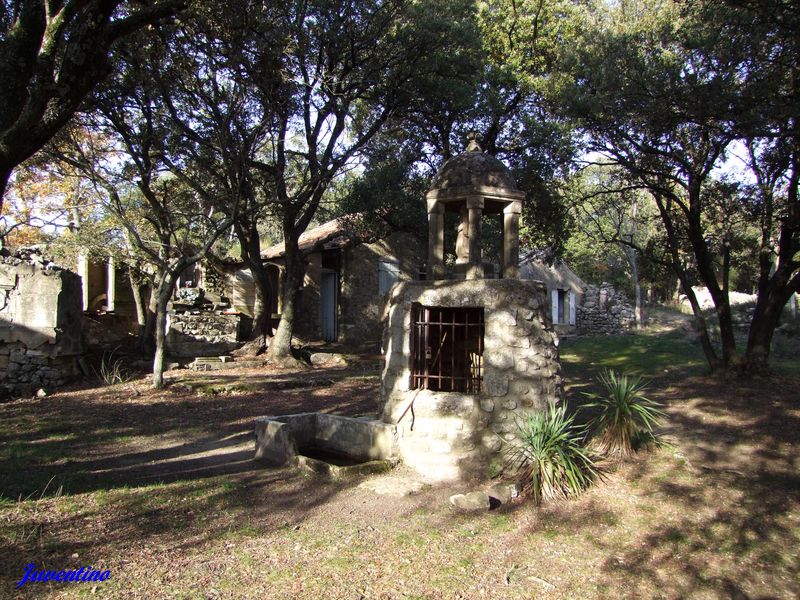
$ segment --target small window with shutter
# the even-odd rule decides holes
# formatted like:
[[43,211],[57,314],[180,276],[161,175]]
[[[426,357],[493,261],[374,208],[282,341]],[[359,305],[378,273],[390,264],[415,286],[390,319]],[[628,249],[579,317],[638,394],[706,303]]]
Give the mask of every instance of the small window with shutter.
[[378,265],[378,288],[379,295],[386,294],[400,278],[399,262],[390,260],[379,260]]

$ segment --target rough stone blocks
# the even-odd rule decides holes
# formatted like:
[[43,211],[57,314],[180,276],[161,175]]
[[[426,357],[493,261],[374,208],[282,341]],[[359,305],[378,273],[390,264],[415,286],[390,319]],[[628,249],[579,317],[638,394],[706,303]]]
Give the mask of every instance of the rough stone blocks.
[[[397,425],[399,453],[405,462],[430,479],[456,479],[474,474],[474,469],[488,466],[492,455],[502,450],[503,439],[513,439],[516,431],[516,421],[530,411],[544,410],[548,402],[560,400],[560,383],[557,338],[544,313],[547,291],[540,281],[490,280],[407,282],[396,286],[390,299],[389,318],[384,338],[389,345],[381,388],[385,422]],[[414,303],[442,307],[484,307],[483,390],[478,394],[459,394],[410,389],[412,355],[409,316]]]

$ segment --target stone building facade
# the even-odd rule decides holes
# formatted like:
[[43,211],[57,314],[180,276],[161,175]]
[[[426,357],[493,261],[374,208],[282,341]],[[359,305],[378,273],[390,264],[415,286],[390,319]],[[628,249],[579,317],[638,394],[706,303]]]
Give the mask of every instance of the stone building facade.
[[[424,246],[411,232],[397,231],[375,241],[363,241],[349,232],[346,224],[336,219],[303,233],[300,239],[300,250],[306,254],[304,284],[300,294],[295,329],[296,335],[305,340],[322,340],[349,343],[380,342],[388,293],[395,282],[418,279],[420,266],[424,263]],[[252,316],[255,300],[255,287],[248,270],[232,264],[229,268],[228,284],[234,307],[246,315]],[[273,275],[274,291],[273,304],[275,308],[273,326],[277,326],[281,309],[280,300],[282,293],[283,243],[264,250],[262,257]]]
[[35,255],[31,257],[8,256],[0,258],[0,388],[4,393],[16,395],[29,394],[41,388],[48,390],[64,384],[79,374],[78,360],[83,350],[81,331],[82,305],[81,279],[77,274],[48,262]]
[[519,278],[540,281],[546,285],[550,319],[557,332],[562,335],[567,334],[573,334],[577,332],[577,315],[578,307],[582,304],[584,292],[586,285],[580,277],[561,259],[549,264],[534,257],[527,257],[521,261]]

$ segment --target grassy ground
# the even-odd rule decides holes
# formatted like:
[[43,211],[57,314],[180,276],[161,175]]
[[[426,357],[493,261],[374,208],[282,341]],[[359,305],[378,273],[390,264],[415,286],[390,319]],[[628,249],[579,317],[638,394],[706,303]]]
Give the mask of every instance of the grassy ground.
[[[378,364],[365,361],[349,368],[313,369],[299,373],[250,370],[172,375],[172,386],[158,394],[147,389],[145,380],[106,388],[80,387],[46,397],[0,405],[0,598],[319,598],[790,598],[800,596],[800,479],[797,462],[800,415],[796,392],[800,379],[787,373],[756,381],[723,380],[706,377],[699,351],[681,328],[663,327],[642,336],[565,340],[561,349],[569,398],[576,402],[601,367],[639,370],[653,379],[651,395],[667,406],[664,447],[608,469],[604,478],[579,499],[537,508],[523,502],[478,515],[462,515],[451,510],[447,496],[466,489],[457,485],[430,487],[408,497],[381,496],[361,486],[364,478],[337,483],[307,478],[287,469],[264,469],[252,463],[252,419],[257,415],[319,410],[352,415],[374,413],[377,408]],[[89,566],[111,570],[112,579],[100,584],[40,583],[13,588],[28,563],[51,570]],[[414,475],[401,469],[382,478],[400,480]]]

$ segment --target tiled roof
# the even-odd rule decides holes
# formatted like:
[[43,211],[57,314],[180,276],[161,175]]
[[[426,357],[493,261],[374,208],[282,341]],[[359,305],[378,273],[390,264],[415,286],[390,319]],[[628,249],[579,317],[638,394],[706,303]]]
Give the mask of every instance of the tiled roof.
[[[352,236],[349,234],[347,225],[340,219],[334,219],[315,228],[307,231],[302,234],[299,239],[299,248],[301,252],[311,250],[317,247],[323,250],[342,248],[348,245],[352,240]],[[270,260],[282,257],[285,253],[285,246],[283,242],[272,246],[266,249],[261,252],[261,258],[265,260]]]

